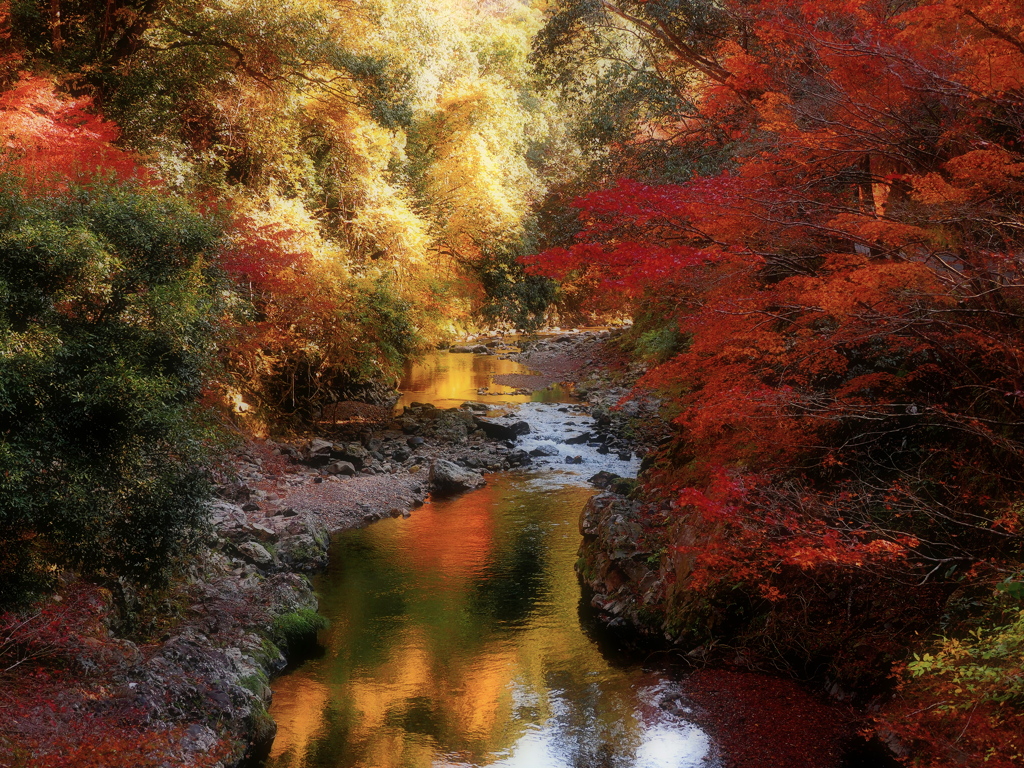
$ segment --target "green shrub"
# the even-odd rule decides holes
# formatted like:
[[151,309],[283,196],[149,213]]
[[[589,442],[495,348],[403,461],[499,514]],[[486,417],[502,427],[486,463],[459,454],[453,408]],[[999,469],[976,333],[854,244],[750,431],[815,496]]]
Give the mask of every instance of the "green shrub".
[[329,624],[327,619],[312,609],[302,609],[284,614],[275,617],[272,626],[272,635],[275,642],[290,651],[315,643],[317,634],[321,630],[326,628]]
[[98,184],[31,200],[9,182],[0,193],[0,549],[28,540],[52,561],[97,573],[143,581],[158,580],[174,557],[189,549],[202,516],[206,430],[197,404],[212,351],[216,305],[204,258],[217,247],[219,229],[180,200],[145,188]]
[[506,323],[516,328],[521,328],[531,331],[540,327],[544,321],[544,314],[557,297],[557,284],[549,278],[527,274],[519,257],[531,250],[532,243],[528,240],[521,243],[493,245],[486,249],[480,260],[473,264],[473,269],[485,292],[486,299],[479,311],[480,319],[491,326]]
[[1020,607],[1024,594],[1024,582],[1008,579],[996,587],[996,592],[987,603],[987,614],[978,621],[978,625],[958,637],[942,637],[936,640],[931,652],[916,654],[907,666],[913,677],[922,679],[924,683],[944,690],[945,701],[935,706],[940,708],[969,710],[980,702],[1024,704],[1024,610]]

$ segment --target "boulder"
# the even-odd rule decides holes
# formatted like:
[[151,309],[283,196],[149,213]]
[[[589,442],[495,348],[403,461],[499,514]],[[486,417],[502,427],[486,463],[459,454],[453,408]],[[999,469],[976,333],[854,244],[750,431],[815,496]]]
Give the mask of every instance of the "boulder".
[[601,471],[588,479],[589,483],[601,489],[607,489],[622,478],[616,474],[606,471]]
[[274,565],[274,556],[267,549],[257,542],[249,540],[241,543],[237,545],[237,549],[240,555],[248,561],[257,566],[263,568],[267,568]]
[[422,424],[416,419],[409,416],[403,416],[397,420],[399,426],[402,431],[407,434],[413,434],[420,431],[422,428]]
[[349,462],[354,465],[357,470],[361,468],[370,460],[370,452],[359,443],[350,443],[342,445],[333,445],[330,456],[334,459]]
[[317,438],[312,439],[306,452],[307,456],[311,458],[315,456],[330,456],[333,446],[332,442]]
[[248,524],[248,519],[246,514],[238,505],[218,500],[211,503],[209,507],[209,518],[214,528],[223,535],[228,536],[237,531],[246,528]]
[[295,570],[304,571],[319,571],[325,569],[328,564],[328,549],[326,537],[319,538],[312,534],[301,534],[282,539],[278,544],[277,555],[283,563]]
[[350,461],[335,461],[325,467],[324,472],[331,475],[342,475],[351,476],[356,473],[356,468]]
[[479,344],[475,345],[456,345],[449,348],[449,353],[470,354],[491,354],[490,350],[483,344]]
[[506,440],[515,440],[520,436],[530,433],[531,429],[528,423],[524,421],[518,421],[510,424],[506,424],[478,417],[474,417],[475,424],[489,437],[493,439]]
[[554,445],[540,445],[530,451],[530,455],[535,457],[542,456],[550,457],[559,455],[559,450]]
[[319,438],[313,438],[303,453],[305,456],[304,463],[313,467],[322,467],[331,462],[331,456],[334,445],[330,442]]
[[518,449],[510,453],[507,460],[510,466],[523,466],[532,463],[532,459],[529,453],[522,449]]
[[479,487],[485,483],[483,476],[477,472],[460,467],[452,462],[442,459],[437,459],[431,466],[429,476],[430,483],[439,494],[454,493]]

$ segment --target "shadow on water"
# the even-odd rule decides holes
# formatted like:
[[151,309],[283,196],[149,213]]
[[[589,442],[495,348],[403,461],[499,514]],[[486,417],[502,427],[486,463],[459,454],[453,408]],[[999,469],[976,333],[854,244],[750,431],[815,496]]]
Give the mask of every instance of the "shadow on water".
[[550,593],[545,564],[546,553],[543,532],[537,525],[529,525],[512,534],[509,546],[500,551],[495,560],[473,584],[472,605],[474,610],[496,622],[512,626],[524,626],[536,608]]
[[877,737],[867,740],[857,737],[846,752],[841,768],[903,768],[903,764],[898,761],[887,747]]
[[[731,671],[705,667],[687,658],[681,649],[658,637],[640,636],[625,627],[610,626],[590,603],[592,592],[583,585],[578,606],[579,625],[610,666],[629,669],[639,662],[645,667],[668,671],[675,678],[682,682],[683,699],[693,704],[701,700],[701,694],[709,686],[729,694]],[[750,710],[766,710],[781,718],[801,717],[803,713],[788,712],[790,705],[797,703],[820,711],[833,724],[851,717],[851,713],[838,706],[825,702],[811,689],[803,689],[792,681],[760,675],[761,696],[753,701],[734,694],[728,706],[743,724],[753,724],[756,720]],[[838,757],[826,763],[799,763],[810,768],[900,768],[901,764],[878,738],[865,739],[857,733],[855,727],[840,727],[823,733],[809,722],[807,727],[798,732],[797,737],[815,745],[824,738],[835,740]],[[730,740],[747,738],[745,731],[737,733],[717,728],[715,721],[697,716],[698,722],[710,732],[726,755],[733,751]],[[701,671],[700,690],[687,697],[687,680],[699,667]],[[750,760],[733,762],[739,768],[758,768],[766,764],[763,753]],[[764,752],[779,755],[780,749],[768,748]],[[792,741],[792,735],[778,734],[788,741]]]

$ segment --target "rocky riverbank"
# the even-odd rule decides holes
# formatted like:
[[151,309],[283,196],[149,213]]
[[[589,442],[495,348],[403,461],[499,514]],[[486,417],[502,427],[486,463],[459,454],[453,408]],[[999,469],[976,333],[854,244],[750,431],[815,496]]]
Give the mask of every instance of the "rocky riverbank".
[[[205,547],[175,584],[143,596],[119,581],[103,587],[64,573],[59,590],[19,623],[0,628],[0,649],[9,661],[0,695],[0,766],[34,768],[92,766],[228,766],[258,756],[273,738],[274,726],[266,712],[270,676],[284,668],[287,659],[312,642],[322,623],[316,613],[317,602],[305,574],[326,565],[327,530],[314,516],[287,510],[258,518],[234,504],[219,500],[211,506]],[[16,674],[20,665],[31,674]]]
[[[152,765],[225,767],[254,762],[271,742],[275,728],[266,711],[270,698],[269,679],[312,643],[321,624],[307,574],[325,567],[330,534],[389,516],[407,515],[432,494],[454,494],[486,482],[485,473],[579,460],[542,443],[527,451],[516,443],[530,431],[529,425],[487,403],[469,402],[451,410],[415,403],[396,416],[384,406],[351,401],[326,408],[314,434],[283,441],[251,441],[225,460],[219,471],[219,498],[211,504],[208,531],[200,553],[175,583],[158,592],[139,596],[121,582],[101,587],[66,574],[59,592],[22,626],[0,627],[0,653],[16,646],[21,659],[43,671],[29,678],[7,669],[0,691],[0,766]],[[619,393],[598,384],[585,392],[591,405],[551,404],[559,417],[575,427],[553,441],[592,449],[623,462],[646,450],[640,437],[621,433],[628,416],[615,406]],[[599,355],[607,333],[568,334],[536,345],[524,354],[537,375],[515,385],[522,388],[584,379],[600,369]],[[598,413],[593,423],[585,418],[590,407]]]
[[[365,420],[333,426],[329,439],[317,437],[291,442],[250,442],[222,465],[218,500],[211,504],[206,543],[181,579],[158,594],[138,595],[122,583],[104,589],[67,574],[60,591],[25,623],[0,629],[0,651],[11,651],[27,663],[41,661],[46,674],[26,679],[7,669],[0,704],[5,720],[0,729],[0,766],[54,766],[121,765],[115,752],[123,750],[127,765],[236,766],[256,760],[271,742],[275,728],[266,711],[270,699],[269,678],[313,641],[322,624],[307,574],[326,567],[329,534],[389,516],[406,515],[432,493],[455,493],[484,483],[483,473],[527,465],[534,459],[511,442],[526,426],[515,419],[479,416],[488,406],[471,405],[446,411],[418,404],[396,419],[370,429]],[[99,763],[89,750],[113,748]]]

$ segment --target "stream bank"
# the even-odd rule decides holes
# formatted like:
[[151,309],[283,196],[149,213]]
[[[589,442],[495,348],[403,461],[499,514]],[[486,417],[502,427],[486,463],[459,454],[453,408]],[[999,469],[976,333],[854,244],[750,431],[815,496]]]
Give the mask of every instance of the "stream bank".
[[[516,420],[482,417],[491,408],[481,403],[450,409],[412,403],[398,419],[382,406],[351,401],[338,404],[325,414],[316,434],[290,442],[251,441],[224,460],[219,471],[219,498],[210,505],[209,524],[195,557],[171,584],[142,596],[122,581],[100,586],[70,573],[62,573],[59,588],[26,618],[0,627],[0,651],[15,659],[0,685],[0,767],[13,768],[162,765],[217,768],[255,762],[264,753],[276,729],[266,710],[271,696],[268,680],[305,651],[322,625],[308,575],[325,567],[330,534],[389,516],[408,515],[432,490],[450,493],[481,485],[485,473],[547,460],[515,448]],[[31,676],[18,674],[29,665],[42,664]]]
[[[380,404],[345,401],[325,410],[314,433],[289,442],[251,441],[226,458],[218,472],[218,499],[210,505],[209,527],[194,559],[172,584],[143,596],[121,581],[99,587],[71,573],[63,573],[58,591],[24,622],[0,627],[0,649],[20,655],[0,686],[0,766],[26,768],[164,765],[214,768],[256,762],[272,740],[276,728],[266,712],[270,699],[269,679],[304,652],[322,625],[308,575],[325,567],[330,534],[390,516],[407,515],[433,491],[452,493],[481,485],[484,474],[552,459],[516,448],[517,423],[479,401],[455,409],[411,402],[398,417]],[[44,664],[39,674],[19,675],[21,659]]]
[[[572,472],[588,477],[597,465],[581,462],[582,454],[605,467],[604,484],[614,484],[616,474],[632,475],[651,442],[638,417],[656,408],[656,403],[616,405],[639,369],[606,373],[599,352],[605,333],[549,338],[522,354],[538,379],[505,381],[533,414],[536,430],[526,432],[517,416],[506,415],[487,392],[448,408],[411,400],[398,416],[378,406],[349,402],[332,407],[314,434],[292,441],[251,441],[226,462],[218,501],[211,506],[211,530],[206,553],[194,564],[185,582],[168,591],[163,608],[150,627],[134,627],[133,633],[148,639],[134,643],[118,638],[128,625],[116,615],[110,593],[94,593],[98,623],[70,653],[72,667],[89,671],[75,686],[62,682],[64,708],[49,720],[26,707],[19,722],[40,744],[72,741],[71,727],[85,714],[136,727],[136,742],[151,739],[148,754],[171,765],[230,766],[255,762],[265,753],[276,728],[266,712],[270,698],[269,677],[283,670],[286,654],[301,655],[318,630],[317,602],[306,575],[326,566],[328,536],[388,517],[406,517],[433,492],[438,498],[480,487],[486,474],[546,465],[553,474]],[[843,718],[800,688],[768,689],[759,698],[749,694],[745,708],[770,710],[780,717],[819,722],[823,725],[802,743],[792,764],[820,768],[837,764],[848,729]],[[751,732],[721,716],[755,682],[720,675],[704,679],[693,677],[684,694],[723,745],[722,766],[757,765],[739,758]],[[577,390],[588,404],[526,402],[528,387],[571,378],[584,382]],[[641,601],[604,612],[624,627]],[[806,756],[824,754],[806,746],[820,741],[829,761],[807,762]],[[89,762],[22,762],[10,765],[85,765]],[[764,750],[778,749],[767,732],[757,736]],[[681,698],[658,698],[670,710]],[[120,595],[116,603],[130,602],[130,596]]]
[[[561,469],[626,491],[638,466],[649,445],[643,436],[656,433],[637,418],[656,409],[657,403],[618,403],[638,369],[600,373],[592,350],[573,356],[576,344],[555,338],[523,353],[534,372],[521,377],[499,374],[494,381],[518,388],[547,382],[537,359],[559,360],[556,381],[572,366],[585,385],[574,390],[588,399],[587,408],[533,402],[518,406],[533,428],[515,443],[534,463],[547,462],[547,471],[535,474],[527,463],[492,479],[486,487],[433,503],[407,521],[391,521],[343,536],[336,544],[331,572],[319,581],[326,610],[338,626],[321,636],[326,654],[278,681],[275,711],[285,728],[269,763],[274,766],[355,765],[498,765],[677,766],[692,760],[734,768],[760,766],[768,754],[790,767],[825,768],[859,765],[848,761],[856,716],[793,681],[731,669],[703,669],[704,660],[672,650],[640,665],[631,625],[624,617],[610,623],[581,599],[572,570],[578,552],[577,519],[592,490],[581,492],[554,514],[529,512],[557,498]],[[631,749],[600,729],[602,700],[619,695],[621,670],[643,694],[649,723],[697,723],[714,737],[715,749],[702,753],[662,746]],[[553,560],[536,537],[558,530],[564,569],[540,578],[522,567]],[[524,514],[526,527],[518,540],[528,545],[520,556],[493,535]],[[572,599],[555,630],[544,597],[556,585]],[[405,415],[418,421],[454,418],[457,412],[412,405]],[[378,452],[385,460],[401,438],[387,433]],[[479,721],[503,712],[509,725],[483,727]],[[470,430],[464,446],[449,442],[448,452],[464,451],[479,436]],[[538,648],[545,649],[535,661],[512,662],[525,652],[530,659]],[[624,723],[634,716],[627,707],[611,720]],[[473,448],[455,458],[463,465],[474,458]],[[595,667],[588,660],[597,648],[605,660]],[[558,681],[553,691],[542,684],[550,675]],[[454,726],[474,713],[464,732]],[[333,484],[354,491],[351,479]],[[608,634],[607,624],[618,625],[622,633]],[[493,602],[502,594],[511,604]],[[439,617],[455,617],[450,626]]]

